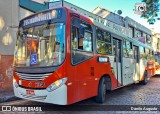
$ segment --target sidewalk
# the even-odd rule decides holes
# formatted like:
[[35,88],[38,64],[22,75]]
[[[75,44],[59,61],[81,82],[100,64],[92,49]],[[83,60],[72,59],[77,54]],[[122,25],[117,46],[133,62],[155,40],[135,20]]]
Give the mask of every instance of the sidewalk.
[[3,90],[0,90],[0,103],[10,101],[17,100],[18,98],[14,96],[14,94],[13,90],[8,90],[10,91],[5,90],[1,91]]

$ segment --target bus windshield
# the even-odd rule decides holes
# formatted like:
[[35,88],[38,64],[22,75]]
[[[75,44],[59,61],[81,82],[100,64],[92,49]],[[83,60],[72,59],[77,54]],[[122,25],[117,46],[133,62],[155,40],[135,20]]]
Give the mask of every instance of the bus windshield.
[[27,67],[31,66],[35,67],[52,66],[56,66],[62,64],[65,58],[65,24],[63,23],[54,23],[52,24],[48,24],[32,27],[26,29],[20,28],[19,28],[16,46],[15,53],[15,58],[14,62],[15,66],[22,67]]

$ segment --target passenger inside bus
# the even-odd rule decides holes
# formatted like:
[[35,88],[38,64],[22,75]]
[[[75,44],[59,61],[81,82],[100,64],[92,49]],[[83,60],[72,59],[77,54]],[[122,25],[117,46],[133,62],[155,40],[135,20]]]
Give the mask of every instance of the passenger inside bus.
[[83,49],[83,38],[79,38],[78,45],[78,49],[84,50]]
[[85,38],[79,38],[78,45],[78,49],[80,49],[86,51],[92,51],[91,37],[91,34],[87,34],[87,32],[84,37]]

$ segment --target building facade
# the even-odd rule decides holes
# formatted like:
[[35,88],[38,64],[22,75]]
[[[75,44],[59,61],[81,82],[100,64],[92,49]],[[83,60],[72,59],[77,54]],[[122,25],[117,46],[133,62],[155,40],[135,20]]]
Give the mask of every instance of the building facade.
[[19,13],[17,11],[19,10],[19,6],[18,5],[19,1],[17,0],[1,0],[0,3],[0,86],[1,90],[6,89],[11,89],[12,77],[12,73],[13,59],[14,49],[16,41],[16,36],[17,28],[19,20]]
[[118,14],[111,12],[110,11],[100,7],[98,7],[96,8],[91,12],[106,19],[124,27],[127,29],[128,29],[129,32],[130,33],[126,35],[130,35],[129,36],[136,39],[144,43],[148,43],[146,44],[151,45],[151,30],[139,23],[127,16],[125,18],[121,16],[119,15],[121,14]]
[[100,7],[95,8],[92,12],[92,13],[102,17],[110,21],[122,26],[125,27],[125,22],[123,17],[119,15],[115,14],[117,13],[110,12],[110,11]]
[[32,14],[39,11],[43,10],[48,9],[48,4],[44,3],[38,3],[38,0],[37,1],[27,0],[0,0],[0,90],[12,89],[12,85],[13,65],[13,60],[14,50],[16,42],[16,35],[18,28],[19,21],[23,18]]
[[127,16],[124,18],[126,25],[125,23],[126,28],[128,28],[131,32],[130,37],[134,38],[144,43],[148,43],[146,44],[151,45],[152,38],[151,37],[152,33],[150,29],[146,27],[139,23]]

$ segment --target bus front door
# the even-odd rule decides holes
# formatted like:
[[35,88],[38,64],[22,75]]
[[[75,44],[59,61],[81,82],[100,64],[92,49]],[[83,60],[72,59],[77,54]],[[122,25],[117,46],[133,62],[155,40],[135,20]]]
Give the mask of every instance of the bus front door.
[[138,51],[138,47],[137,46],[133,46],[134,58],[134,64],[135,62],[134,69],[134,74],[133,79],[135,82],[140,80],[139,67],[139,60]]
[[114,69],[114,73],[117,80],[117,87],[122,86],[122,52],[121,54],[122,50],[122,44],[121,46],[122,42],[121,41],[117,39],[113,39],[113,47],[114,61],[113,67]]

